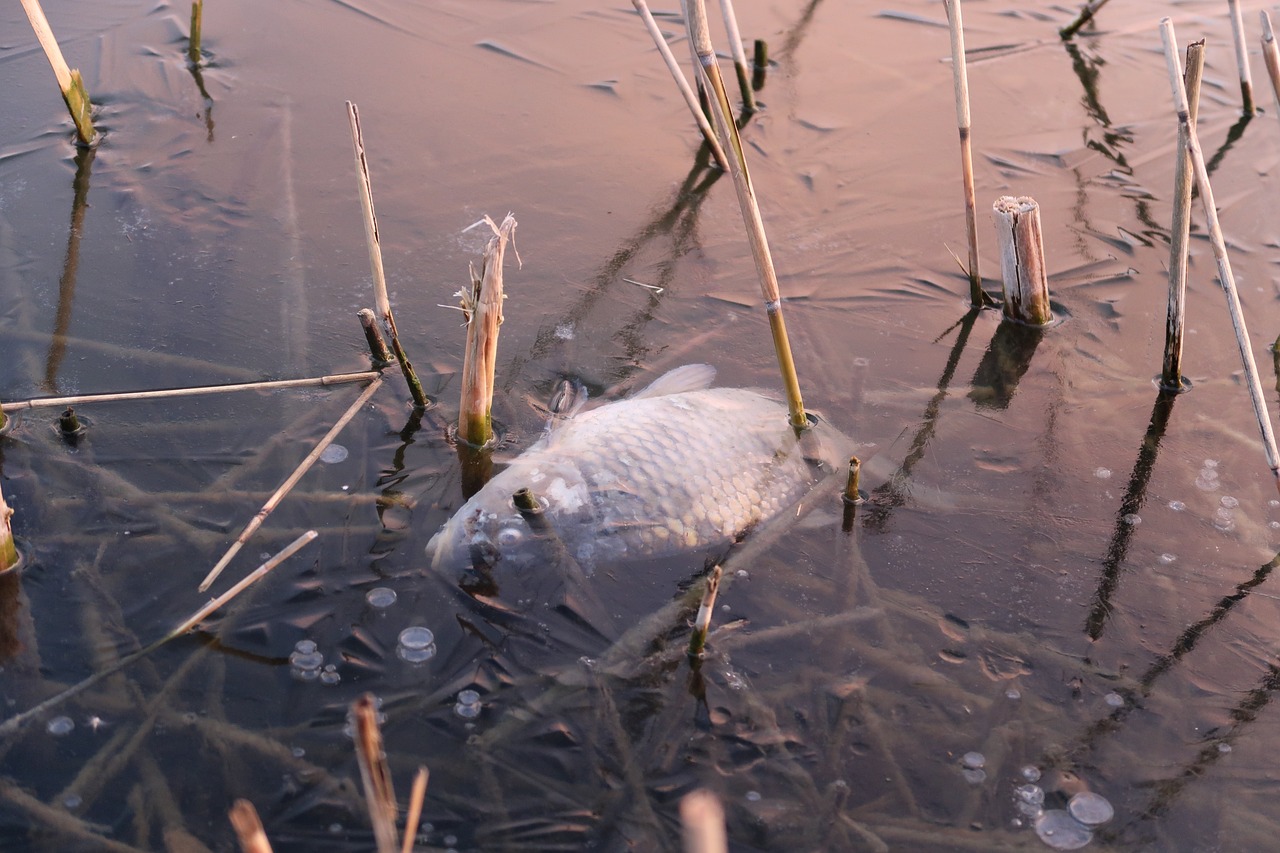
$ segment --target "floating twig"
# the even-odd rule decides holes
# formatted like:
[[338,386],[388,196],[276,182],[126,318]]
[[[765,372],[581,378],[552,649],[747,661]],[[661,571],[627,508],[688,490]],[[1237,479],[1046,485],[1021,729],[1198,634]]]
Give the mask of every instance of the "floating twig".
[[741,93],[744,113],[754,113],[757,109],[743,44],[732,0],[720,0],[720,4]]
[[505,297],[503,290],[503,265],[506,247],[517,226],[516,220],[509,212],[499,227],[488,220],[494,234],[486,246],[479,272],[471,267],[471,287],[458,292],[468,324],[461,381],[461,398],[458,427],[458,438],[476,447],[482,447],[492,441],[492,405],[494,389],[499,328],[503,321],[502,304]]
[[199,585],[198,590],[203,593],[221,573],[252,535],[257,531],[280,502],[314,464],[346,425],[374,394],[383,382],[380,376],[372,381],[326,434],[317,443],[311,451],[250,521],[232,545]]
[[1052,321],[1038,204],[1030,197],[1002,196],[993,204],[1004,291],[1004,314],[1007,318],[1032,325],[1042,325]]
[[397,853],[399,846],[395,825],[397,809],[391,777],[384,750],[373,695],[366,693],[353,703],[351,710],[355,731],[355,748],[366,800],[378,853]]
[[376,371],[368,371],[310,378],[227,384],[160,390],[42,398],[2,404],[3,411],[15,411],[106,402],[129,401],[226,393],[238,391],[338,385],[373,380],[381,375]]
[[351,129],[366,240],[375,292],[375,305],[391,343],[392,349],[400,365],[416,408],[426,408],[430,403],[415,372],[400,343],[388,296],[380,246],[380,240],[372,196],[370,178],[357,108],[353,102],[347,101],[346,105]]
[[1228,0],[1236,58],[1240,80],[1243,114],[1252,116],[1255,112],[1255,106],[1246,40],[1239,0]]
[[365,308],[358,311],[358,317],[362,326],[370,351],[372,362],[375,367],[382,367],[391,363],[395,358],[388,349],[384,340],[377,326],[376,317],[371,309]]
[[976,202],[972,161],[971,125],[961,6],[960,0],[945,0],[950,30],[954,91],[960,147],[969,255],[967,273],[970,283],[970,300],[973,307],[984,307],[993,303],[983,290],[980,271],[977,229]]
[[[1184,389],[1181,364],[1185,324],[1185,293],[1188,265],[1190,213],[1192,198],[1193,171],[1188,148],[1188,140],[1179,125],[1174,186],[1174,198],[1170,248],[1169,287],[1165,346],[1160,383],[1161,389],[1176,392]],[[1187,47],[1184,84],[1188,97],[1188,125],[1196,125],[1201,82],[1204,60],[1204,40],[1192,43]]]
[[688,653],[692,656],[700,655],[704,649],[722,574],[722,568],[717,564],[706,577],[702,600],[694,620],[693,628],[689,643]]
[[247,799],[237,799],[229,812],[229,817],[243,853],[272,853],[272,848],[268,840],[256,809]]
[[706,142],[722,169],[727,171],[729,167],[725,153],[719,142],[706,114],[699,104],[698,99],[680,67],[644,0],[633,0],[633,4],[641,16],[665,63],[692,114]]
[[728,849],[723,806],[715,795],[707,790],[700,789],[689,793],[680,802],[680,813],[683,830],[683,848],[686,853],[725,853]]
[[1280,115],[1280,50],[1278,50],[1269,14],[1266,10],[1261,10],[1260,15],[1262,30],[1262,49],[1268,73],[1277,102],[1277,115]]
[[1088,22],[1092,20],[1097,11],[1109,1],[1107,0],[1090,0],[1081,10],[1076,19],[1058,32],[1062,39],[1069,39]]
[[92,144],[96,135],[91,116],[92,104],[78,69],[69,68],[53,34],[38,0],[20,0],[35,34],[54,72],[64,101],[75,125],[79,139],[86,145]]
[[1176,44],[1172,22],[1167,16],[1160,23],[1161,33],[1179,127],[1185,127],[1198,190],[1208,225],[1220,282],[1226,296],[1249,391],[1268,464],[1280,487],[1280,457],[1263,395],[1256,364],[1249,341],[1247,327],[1221,230],[1202,151],[1194,125],[1189,121],[1189,106],[1176,50]]
[[775,271],[757,200],[751,182],[743,148],[709,34],[704,0],[689,0],[690,28],[701,75],[714,99],[712,114],[717,131],[730,155],[730,169],[760,282],[775,350],[786,394],[792,427],[798,430],[807,428],[808,424],[782,311],[782,303]]

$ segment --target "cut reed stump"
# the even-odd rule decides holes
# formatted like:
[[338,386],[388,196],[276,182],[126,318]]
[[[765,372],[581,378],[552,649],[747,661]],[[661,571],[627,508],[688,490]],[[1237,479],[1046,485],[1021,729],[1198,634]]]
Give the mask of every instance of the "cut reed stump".
[[[1178,137],[1169,269],[1169,292],[1166,329],[1166,340],[1160,382],[1161,390],[1177,392],[1185,389],[1181,366],[1185,324],[1185,292],[1188,269],[1188,256],[1193,170],[1190,158],[1188,140],[1180,125]],[[1188,96],[1190,126],[1196,122],[1204,60],[1204,41],[1200,40],[1187,46],[1184,83]]]
[[365,308],[359,311],[357,315],[362,326],[370,351],[372,363],[375,368],[380,368],[390,364],[394,361],[394,357],[388,348],[377,326],[376,317],[371,309]]
[[717,564],[706,577],[703,597],[695,618],[688,648],[689,655],[694,656],[700,655],[704,649],[706,641],[722,575],[722,568]]
[[68,67],[38,0],[20,0],[35,34],[55,74],[61,94],[76,128],[79,139],[84,145],[92,145],[96,134],[91,118],[92,104],[79,71]]
[[1247,328],[1218,217],[1203,153],[1194,124],[1190,123],[1188,99],[1179,63],[1173,26],[1170,19],[1166,17],[1159,23],[1177,118],[1188,139],[1188,147],[1217,265],[1219,280],[1225,294],[1257,423],[1261,436],[1268,464],[1280,490],[1280,458],[1249,340]]
[[768,49],[767,42],[762,39],[756,39],[754,43],[752,88],[757,91],[762,90],[765,84],[768,65]]
[[1032,198],[1003,196],[993,204],[1004,291],[1004,314],[1007,318],[1031,325],[1044,325],[1052,320],[1038,204]]
[[1268,74],[1277,103],[1277,115],[1280,116],[1280,50],[1278,50],[1270,18],[1266,10],[1261,10],[1260,15],[1262,30],[1262,49]]
[[201,61],[202,19],[203,0],[195,0],[192,4],[189,33],[188,58],[192,66],[198,66]]
[[972,160],[971,123],[963,31],[962,13],[960,0],[945,0],[950,30],[954,92],[960,146],[963,186],[965,202],[968,255],[968,267],[966,271],[970,282],[970,300],[973,307],[984,307],[991,304],[991,300],[982,289],[978,247],[976,205]]
[[1239,0],[1228,0],[1234,44],[1239,75],[1242,98],[1242,110],[1245,115],[1255,115],[1255,105],[1244,28]]
[[5,502],[2,488],[0,488],[0,574],[10,570],[18,565],[19,557],[12,531],[11,522],[13,511]]
[[458,438],[478,448],[488,444],[493,438],[492,411],[499,327],[503,321],[502,304],[504,299],[502,270],[507,243],[512,239],[517,222],[509,212],[500,226],[485,218],[495,234],[486,246],[479,271],[471,266],[471,287],[458,292],[467,323],[458,429]]

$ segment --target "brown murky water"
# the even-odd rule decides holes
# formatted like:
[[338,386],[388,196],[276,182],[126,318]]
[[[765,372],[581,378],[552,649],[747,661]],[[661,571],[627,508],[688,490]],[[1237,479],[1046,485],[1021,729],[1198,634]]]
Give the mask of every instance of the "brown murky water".
[[[773,63],[744,134],[780,277],[807,402],[859,442],[870,500],[847,535],[830,487],[731,555],[706,659],[685,658],[688,612],[672,606],[701,565],[675,561],[603,571],[559,609],[474,600],[424,568],[424,543],[462,499],[456,455],[443,436],[455,409],[463,333],[451,304],[485,238],[475,220],[515,211],[522,268],[508,268],[497,409],[514,453],[542,431],[541,405],[562,377],[579,378],[595,395],[686,362],[712,362],[726,385],[776,386],[771,347],[732,188],[699,158],[696,132],[639,20],[625,2],[222,2],[207,4],[204,67],[188,69],[184,3],[48,2],[49,19],[100,106],[101,145],[77,155],[50,74],[16,3],[0,13],[0,399],[321,375],[367,367],[354,312],[372,302],[343,100],[360,104],[394,308],[407,347],[440,404],[419,421],[394,374],[338,439],[348,455],[313,469],[229,569],[217,592],[309,527],[321,538],[211,622],[0,737],[0,847],[7,851],[235,849],[225,812],[239,796],[255,803],[278,851],[371,849],[344,715],[364,691],[381,699],[387,750],[401,798],[418,764],[431,767],[421,850],[676,849],[680,795],[705,786],[723,798],[733,849],[1045,850],[1023,796],[1060,810],[1079,788],[1103,795],[1116,811],[1091,843],[1117,849],[1264,849],[1276,835],[1280,607],[1273,584],[1280,506],[1257,437],[1200,213],[1192,246],[1186,369],[1195,389],[1171,402],[1158,398],[1175,128],[1156,22],[1171,13],[1181,40],[1209,39],[1200,131],[1272,409],[1270,345],[1277,333],[1277,120],[1258,51],[1256,8],[1245,10],[1261,114],[1242,122],[1225,3],[1115,3],[1070,44],[1057,39],[1071,5],[971,2],[965,7],[983,260],[989,290],[999,290],[989,203],[1006,193],[1039,200],[1059,325],[1036,335],[966,311],[963,220],[945,16],[941,3],[738,2],[743,37],[767,39]],[[80,406],[90,432],[72,447],[54,433],[52,409],[25,413],[0,446],[3,484],[29,564],[0,581],[0,707],[8,720],[162,636],[204,601],[194,587],[266,498],[359,393],[350,387]],[[434,656],[415,664],[397,638],[415,625],[434,632]]]

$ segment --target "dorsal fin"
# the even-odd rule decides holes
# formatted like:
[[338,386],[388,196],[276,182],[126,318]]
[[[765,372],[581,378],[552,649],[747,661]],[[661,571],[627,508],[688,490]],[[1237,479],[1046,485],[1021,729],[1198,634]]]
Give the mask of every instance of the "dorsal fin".
[[646,387],[632,395],[632,399],[650,398],[691,391],[703,390],[710,387],[716,373],[715,368],[706,364],[690,364],[673,369],[659,377]]

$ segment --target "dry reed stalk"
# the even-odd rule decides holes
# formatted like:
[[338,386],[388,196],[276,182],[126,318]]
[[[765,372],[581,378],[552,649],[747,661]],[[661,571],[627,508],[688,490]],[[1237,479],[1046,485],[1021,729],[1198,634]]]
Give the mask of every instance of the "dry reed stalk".
[[198,66],[201,60],[202,18],[203,0],[193,0],[190,20],[188,54],[189,61],[194,66]]
[[760,282],[775,351],[784,385],[792,428],[799,430],[807,428],[808,424],[782,310],[782,304],[776,275],[758,204],[751,181],[744,152],[717,62],[708,27],[704,0],[689,0],[690,29],[699,63],[700,73],[713,97],[712,116],[719,135],[729,155],[730,169]]
[[649,9],[645,0],[632,0],[635,7],[641,16],[663,59],[703,136],[717,162],[726,172],[729,168],[728,160],[706,115],[698,103],[698,98],[686,78]]
[[756,90],[762,89],[765,83],[768,64],[768,49],[767,42],[762,39],[756,39],[754,43],[752,88]]
[[954,91],[960,147],[963,187],[965,199],[966,225],[969,254],[967,272],[970,283],[970,300],[973,307],[982,307],[991,304],[991,299],[983,292],[980,272],[977,230],[976,203],[972,159],[971,124],[961,5],[960,0],[945,0],[950,30]]
[[1004,313],[1007,318],[1032,325],[1042,325],[1052,321],[1038,204],[1032,198],[1003,196],[992,205],[996,217],[997,240],[1000,254],[1004,296]]
[[198,591],[204,592],[221,573],[252,535],[257,531],[280,502],[314,464],[323,452],[355,415],[368,401],[380,386],[382,381],[380,377],[374,379],[304,459],[251,520],[227,551],[199,585]]
[[1092,19],[1097,11],[1109,1],[1107,0],[1090,0],[1081,10],[1076,19],[1059,31],[1061,38],[1066,39],[1070,38],[1082,27]]
[[380,238],[373,203],[370,177],[357,107],[353,102],[346,102],[351,130],[366,240],[375,292],[375,305],[407,383],[415,405],[419,408],[426,408],[429,403],[415,372],[400,343],[396,326],[389,301],[380,246]]
[[59,407],[103,402],[132,401],[225,393],[247,390],[264,390],[305,387],[326,386],[368,381],[378,378],[380,374],[376,370],[356,373],[338,374],[311,378],[227,384],[147,391],[111,393],[34,399],[2,404],[3,411],[17,411],[40,408]]
[[744,113],[754,113],[757,109],[751,82],[751,77],[739,28],[732,0],[720,0],[720,4],[741,93]]
[[413,846],[421,816],[423,803],[428,784],[429,772],[427,766],[419,766],[415,775],[409,799],[409,807],[406,819],[401,849],[401,853],[412,853]]
[[371,309],[365,308],[359,311],[357,316],[362,326],[370,352],[371,358],[374,364],[380,367],[390,364],[394,359],[393,354],[389,351],[377,325],[376,317]]
[[499,227],[485,217],[494,234],[485,248],[479,272],[471,266],[471,287],[458,292],[467,322],[467,331],[461,382],[461,397],[458,427],[458,438],[476,447],[482,447],[492,441],[492,407],[496,370],[496,358],[499,328],[503,321],[502,304],[505,297],[503,289],[503,266],[506,247],[518,223],[509,212]]
[[79,71],[68,67],[38,0],[20,0],[36,36],[55,74],[62,96],[77,130],[81,142],[86,145],[93,144],[95,133],[91,116],[92,105]]
[[0,573],[10,570],[18,565],[19,557],[12,531],[11,522],[13,511],[5,501],[2,488],[0,488]]
[[229,817],[243,853],[273,853],[258,814],[252,803],[244,799],[237,799],[229,812]]
[[357,759],[378,853],[397,853],[399,846],[395,825],[397,809],[390,773],[377,720],[377,714],[373,695],[366,693],[353,703],[351,713],[355,728],[355,744]]
[[1201,202],[1209,227],[1211,243],[1217,265],[1220,283],[1225,293],[1255,415],[1268,463],[1280,490],[1280,457],[1263,395],[1256,364],[1249,341],[1247,328],[1213,198],[1203,154],[1195,127],[1189,120],[1189,105],[1176,50],[1176,44],[1172,22],[1166,16],[1160,24],[1168,71],[1180,128],[1185,128]]
[[1246,39],[1239,0],[1228,0],[1229,12],[1231,24],[1242,97],[1242,108],[1245,115],[1252,115],[1256,112],[1246,43]]
[[[1185,323],[1185,292],[1188,267],[1190,216],[1192,197],[1193,171],[1188,148],[1188,139],[1179,125],[1174,186],[1174,198],[1169,271],[1169,290],[1165,346],[1160,383],[1162,390],[1179,391],[1184,388],[1181,365]],[[1192,43],[1187,47],[1184,85],[1188,95],[1188,125],[1194,125],[1197,119],[1201,80],[1204,62],[1204,40]]]
[[1280,50],[1278,50],[1270,18],[1266,10],[1261,10],[1260,15],[1262,30],[1262,48],[1267,70],[1277,102],[1277,114],[1280,115]]
[[693,628],[689,643],[688,654],[695,656],[701,654],[705,646],[706,641],[722,575],[722,567],[717,565],[712,570],[706,577],[704,590],[702,599],[694,621]]
[[682,825],[683,848],[686,853],[727,853],[728,849],[723,806],[714,794],[702,789],[688,793],[680,802],[680,812]]
[[861,460],[856,456],[851,456],[849,461],[848,474],[845,489],[842,497],[843,507],[842,531],[846,533],[852,532],[857,506],[861,501],[859,490]]

